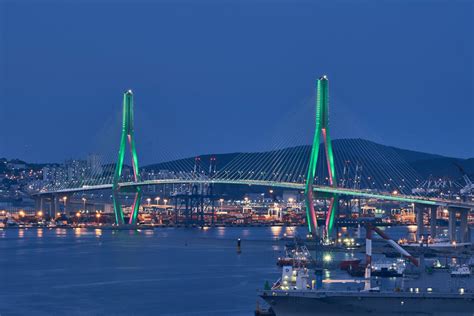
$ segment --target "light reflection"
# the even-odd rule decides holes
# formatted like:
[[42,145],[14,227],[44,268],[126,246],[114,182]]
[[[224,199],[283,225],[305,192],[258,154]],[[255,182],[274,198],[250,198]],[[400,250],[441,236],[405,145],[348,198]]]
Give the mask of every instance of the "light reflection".
[[225,227],[218,227],[217,234],[218,232],[218,236],[225,236]]
[[65,237],[67,233],[67,230],[63,228],[57,228],[56,231],[56,235],[59,237]]
[[147,229],[149,230],[145,230],[144,233],[145,235],[149,237],[153,235],[154,235],[154,230],[152,229]]
[[43,236],[43,229],[42,228],[38,228],[37,231],[37,236],[38,238],[42,238]]
[[74,232],[75,237],[81,237],[82,234],[82,230],[80,228],[76,228],[75,227]]
[[273,236],[275,239],[279,237],[282,231],[282,227],[280,226],[272,226],[271,228],[271,232]]
[[19,229],[18,232],[18,236],[19,238],[23,238],[24,236],[24,229]]
[[285,228],[285,234],[286,236],[284,237],[290,237],[290,238],[294,237],[295,233],[295,227],[291,226],[289,226]]
[[102,230],[100,229],[96,229],[94,230],[95,232],[95,236],[98,237],[102,236]]

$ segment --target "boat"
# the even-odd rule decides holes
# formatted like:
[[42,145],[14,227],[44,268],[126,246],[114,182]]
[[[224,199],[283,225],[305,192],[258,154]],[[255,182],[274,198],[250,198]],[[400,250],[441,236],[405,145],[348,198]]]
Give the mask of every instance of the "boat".
[[459,252],[472,251],[474,250],[474,245],[470,242],[459,242],[451,241],[446,238],[435,238],[433,239],[428,239],[427,242],[420,242],[408,241],[405,239],[399,240],[399,244],[406,248],[406,249],[415,253],[416,252],[420,251],[420,248],[426,248],[422,251],[426,254],[425,255],[431,251],[435,252],[437,254],[447,254]]
[[451,277],[469,277],[471,276],[471,272],[469,267],[466,265],[461,265],[453,268],[450,273],[451,275]]
[[277,265],[281,267],[286,266],[296,266],[313,267],[315,266],[315,262],[312,257],[308,249],[303,245],[298,245],[294,248],[285,247],[285,256],[277,258]]
[[349,269],[358,268],[360,264],[361,260],[362,259],[355,258],[351,258],[353,259],[349,259],[341,261],[339,266],[341,270],[348,271]]
[[406,267],[405,260],[403,259],[399,259],[394,262],[377,262],[373,264],[372,265],[372,273],[371,271],[372,276],[385,277],[398,277],[402,276],[404,271]]
[[461,278],[455,283],[449,281],[453,273],[446,270],[432,270],[428,273],[423,269],[419,269],[414,273],[404,273],[403,277],[397,278],[396,285],[392,287],[372,286],[373,279],[331,280],[322,280],[321,276],[316,275],[313,280],[309,275],[315,275],[306,268],[286,266],[282,270],[282,276],[271,289],[264,290],[259,292],[260,297],[268,303],[276,316],[345,315],[364,315],[368,314],[389,315],[417,315],[417,314],[442,316],[455,315],[472,316],[474,309],[474,285],[468,278]]

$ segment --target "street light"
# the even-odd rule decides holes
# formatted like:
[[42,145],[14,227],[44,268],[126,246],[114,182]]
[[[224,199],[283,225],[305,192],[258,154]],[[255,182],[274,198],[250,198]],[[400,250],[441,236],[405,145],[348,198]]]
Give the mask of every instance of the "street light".
[[86,211],[86,203],[87,199],[83,197],[82,199],[83,203],[83,210]]
[[150,205],[151,202],[151,198],[147,198],[146,200],[147,200],[149,207],[151,204]]
[[62,198],[64,205],[64,211],[66,214],[66,208],[67,196],[65,196]]
[[43,212],[42,211],[38,211],[37,214],[38,217],[42,217],[43,216]]
[[157,206],[159,204],[160,198],[161,197],[156,197],[155,199]]
[[165,207],[167,204],[168,200],[166,199],[163,200]]

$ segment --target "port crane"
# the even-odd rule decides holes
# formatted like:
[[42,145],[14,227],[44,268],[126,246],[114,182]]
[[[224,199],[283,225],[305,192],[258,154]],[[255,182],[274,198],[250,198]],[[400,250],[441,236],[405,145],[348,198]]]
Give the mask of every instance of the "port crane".
[[463,176],[464,182],[465,180],[466,185],[460,189],[460,194],[464,196],[464,195],[468,195],[472,192],[474,192],[474,184],[470,179],[465,171],[459,164],[455,163],[455,164],[458,168]]

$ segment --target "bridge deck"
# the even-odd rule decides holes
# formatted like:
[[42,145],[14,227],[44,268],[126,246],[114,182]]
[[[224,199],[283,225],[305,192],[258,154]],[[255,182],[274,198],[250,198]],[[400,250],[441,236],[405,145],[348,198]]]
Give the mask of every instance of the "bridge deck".
[[[358,197],[371,198],[394,201],[422,204],[429,206],[458,207],[456,208],[474,209],[474,203],[470,203],[456,200],[449,200],[437,198],[433,198],[396,194],[384,193],[369,191],[343,188],[313,185],[313,190],[317,192]],[[304,190],[304,183],[279,182],[258,180],[236,180],[214,179],[162,179],[158,180],[150,180],[138,182],[125,182],[118,185],[122,188],[140,186],[171,184],[190,184],[194,183],[199,184],[209,183],[220,184],[230,184],[256,186],[266,186],[290,189],[299,190]],[[39,192],[38,195],[60,194],[112,189],[112,184],[104,184],[100,185],[85,186],[78,188],[72,188]]]

